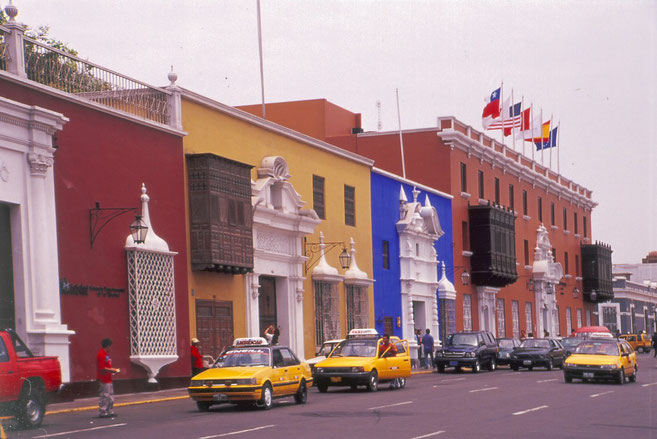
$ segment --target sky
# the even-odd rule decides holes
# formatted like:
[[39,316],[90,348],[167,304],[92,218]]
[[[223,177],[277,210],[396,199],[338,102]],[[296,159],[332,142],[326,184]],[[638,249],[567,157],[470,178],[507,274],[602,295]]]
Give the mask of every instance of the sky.
[[[506,97],[513,90],[514,96],[560,125],[559,167],[563,176],[593,191],[593,200],[599,204],[592,214],[592,238],[612,245],[614,263],[639,263],[657,244],[657,1],[521,0],[422,1],[368,0],[261,0],[265,96],[267,102],[324,98],[362,116],[364,130],[398,130],[396,92],[398,88],[402,129],[434,127],[438,116],[453,116],[480,131],[485,98],[503,82]],[[57,0],[12,0],[19,10],[18,20],[32,27],[50,26],[50,36],[65,42],[87,60],[155,86],[165,86],[172,65],[181,86],[229,105],[261,103],[256,0]],[[557,170],[557,151],[552,152],[552,169]],[[498,132],[487,133],[500,140]]]

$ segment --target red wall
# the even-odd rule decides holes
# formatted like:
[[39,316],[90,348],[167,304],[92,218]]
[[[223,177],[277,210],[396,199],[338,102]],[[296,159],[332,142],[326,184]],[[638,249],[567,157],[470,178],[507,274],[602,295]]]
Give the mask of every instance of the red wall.
[[61,294],[62,322],[77,333],[70,337],[71,379],[75,381],[95,380],[95,355],[103,338],[113,338],[113,364],[123,370],[116,380],[147,377],[144,369],[130,362],[129,329],[129,314],[125,243],[134,214],[126,213],[106,225],[90,249],[89,212],[98,200],[101,207],[140,207],[140,185],[145,182],[150,198],[149,207],[153,228],[160,237],[167,241],[171,250],[179,253],[175,258],[176,317],[179,360],[161,370],[160,377],[186,376],[190,374],[189,347],[189,321],[187,291],[187,268],[182,138],[61,99],[0,79],[0,95],[9,99],[62,113],[70,120],[57,135],[59,148],[56,152],[54,166],[57,218],[58,242],[60,278],[74,285],[122,289],[118,297],[99,297],[96,290],[88,291],[88,295]]

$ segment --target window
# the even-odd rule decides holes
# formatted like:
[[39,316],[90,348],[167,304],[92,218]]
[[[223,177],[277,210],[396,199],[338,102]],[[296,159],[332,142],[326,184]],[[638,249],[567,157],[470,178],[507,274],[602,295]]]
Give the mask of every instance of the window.
[[[561,333],[560,310],[559,312],[559,308],[560,309],[559,305],[556,305],[556,309],[555,314],[556,312],[555,318],[557,326],[557,334],[555,335],[560,335]],[[553,336],[556,334],[552,334]]]
[[555,207],[554,203],[551,203],[550,207],[550,211],[551,225],[554,226],[555,226]]
[[9,360],[9,356],[8,351],[4,342],[0,337],[0,363],[8,362]]
[[283,364],[286,366],[292,366],[300,364],[299,360],[298,360],[292,352],[287,348],[280,348],[279,350],[283,360]]
[[468,224],[466,221],[462,221],[462,247],[464,251],[470,250],[469,249],[469,241],[468,232],[469,234]]
[[527,266],[529,265],[529,253],[528,240],[524,240],[524,265]]
[[581,309],[577,309],[576,311],[577,317],[577,328],[581,328],[582,326],[582,311]]
[[528,211],[527,198],[527,191],[523,189],[522,194],[523,213],[524,216],[526,216]]
[[557,249],[553,248],[552,249],[553,262],[557,262],[557,255],[556,250]]
[[519,302],[514,300],[513,302],[512,300],[512,321],[513,327],[512,329],[514,338],[518,339],[520,335],[519,328]]
[[497,302],[497,337],[504,337],[506,333],[505,324],[505,312],[504,299],[498,297]]
[[563,208],[563,230],[568,230],[567,215],[567,209],[565,208]]
[[473,327],[472,324],[472,309],[471,294],[463,294],[463,302],[464,324],[464,331],[471,331]]
[[320,219],[326,219],[325,214],[325,206],[324,187],[325,179],[322,177],[313,174],[313,206],[315,211]]
[[574,234],[578,234],[578,217],[577,212],[574,212],[573,221],[573,226]]
[[509,185],[509,206],[513,211],[515,207],[514,204],[514,187],[513,185]]
[[541,222],[543,221],[542,208],[542,198],[540,197],[538,197],[538,218],[539,222]]
[[589,310],[587,310],[586,315],[586,320],[587,326],[591,326],[591,311]]
[[565,252],[564,255],[564,266],[565,274],[569,274],[569,257],[568,252]]
[[369,328],[368,307],[368,287],[364,286],[359,286],[346,284],[347,332],[355,328]]
[[465,163],[460,163],[461,179],[461,192],[467,193],[467,167]]
[[566,313],[566,334],[567,336],[571,334],[572,332],[572,321],[571,308],[567,306]]
[[420,255],[420,247],[419,243],[416,243],[415,245],[415,249],[416,257],[419,257]]
[[530,302],[526,302],[525,306],[525,310],[526,326],[527,335],[533,334],[532,310],[532,303]]
[[583,234],[585,238],[588,237],[587,222],[587,217],[583,216],[582,218],[583,222]]
[[500,182],[499,178],[496,177],[494,181],[495,181],[495,187],[494,185],[495,195],[495,202],[496,204],[500,204]]
[[344,188],[344,197],[345,219],[345,225],[355,226],[355,188],[351,186],[345,185]]
[[576,276],[578,277],[580,276],[579,255],[575,255],[575,262]]
[[383,269],[387,269],[386,270],[390,268],[389,262],[389,242],[383,239],[382,244],[382,261]]
[[335,339],[339,338],[340,334],[339,303],[337,284],[321,281],[314,281],[315,299],[316,346],[321,346],[325,340]]
[[484,175],[483,171],[479,170],[478,173],[478,187],[479,193],[478,195],[480,199],[484,199],[485,194],[484,189]]

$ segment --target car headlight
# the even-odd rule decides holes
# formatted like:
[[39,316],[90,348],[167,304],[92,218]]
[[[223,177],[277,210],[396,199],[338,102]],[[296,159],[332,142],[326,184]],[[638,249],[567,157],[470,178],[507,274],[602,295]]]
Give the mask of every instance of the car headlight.
[[237,379],[236,382],[237,385],[253,385],[257,384],[257,379],[255,378],[251,378],[247,379]]
[[436,353],[436,357],[444,357],[444,352],[441,351],[437,351]]
[[510,354],[505,352],[504,352],[500,354],[500,357],[503,358],[509,358],[510,356]]
[[315,369],[316,371],[317,372],[322,373],[324,372],[324,368],[320,367]]
[[364,372],[364,368],[362,367],[352,367],[351,370],[351,372],[356,372],[354,373],[360,372]]
[[575,364],[566,362],[565,364],[564,362],[564,367],[567,368],[572,368],[576,366]]
[[618,364],[605,364],[600,366],[601,369],[615,369],[620,367],[620,365]]
[[475,356],[473,352],[466,352],[465,355],[466,358],[473,358]]

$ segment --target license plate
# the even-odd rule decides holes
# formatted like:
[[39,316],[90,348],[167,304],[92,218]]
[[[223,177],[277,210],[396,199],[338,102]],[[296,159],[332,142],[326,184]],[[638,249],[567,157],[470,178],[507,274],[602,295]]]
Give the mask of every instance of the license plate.
[[330,380],[331,382],[336,383],[341,382],[341,377],[331,377]]
[[584,372],[583,374],[583,378],[594,378],[594,373],[592,372]]
[[458,362],[456,361],[450,361],[449,364],[451,366],[457,366],[458,364]]
[[523,363],[523,365],[531,365],[532,363],[532,361],[530,360],[524,360]]
[[228,399],[227,395],[223,394],[216,394],[214,395],[213,396],[213,401],[219,402],[222,401],[227,401]]

